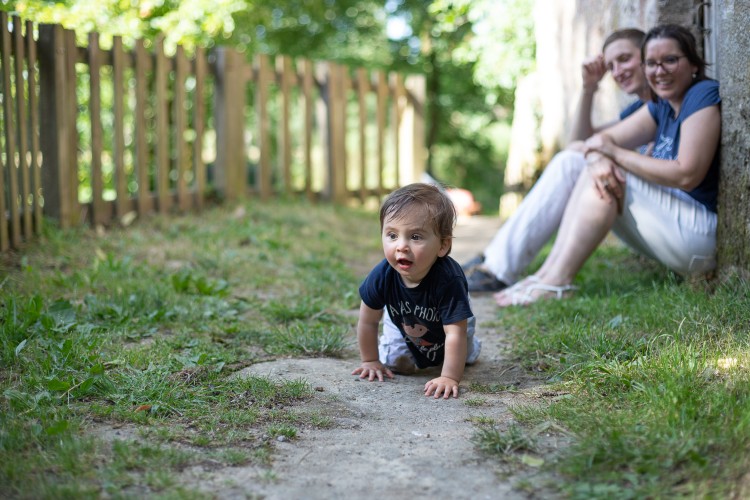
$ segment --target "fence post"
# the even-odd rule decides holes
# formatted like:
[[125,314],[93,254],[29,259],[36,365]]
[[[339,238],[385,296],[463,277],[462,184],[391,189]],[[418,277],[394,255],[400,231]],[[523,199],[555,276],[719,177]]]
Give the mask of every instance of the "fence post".
[[[35,229],[36,235],[41,235],[42,231],[42,185],[39,159],[40,155],[39,134],[39,109],[37,91],[29,91],[29,105],[30,127],[31,149],[31,166],[32,170]],[[28,49],[27,51],[28,55],[27,68],[33,68],[37,67],[38,54],[37,43],[34,39],[34,34],[33,23],[30,21],[26,21],[26,28]],[[28,89],[36,89],[38,79],[35,71],[28,71]]]
[[100,73],[102,57],[99,46],[99,33],[94,32],[89,33],[88,44],[89,88],[90,88],[89,99],[90,126],[91,132],[91,178],[92,204],[92,222],[96,225],[108,222],[110,218],[109,209],[103,198],[104,183],[102,172],[103,130],[101,115],[101,77]]
[[360,201],[364,203],[367,196],[367,160],[367,108],[366,95],[371,91],[369,71],[364,68],[358,68],[356,73],[357,83],[358,121],[359,163],[359,176],[360,180],[359,193]]
[[329,139],[328,143],[329,151],[329,179],[333,201],[340,203],[345,201],[347,197],[346,152],[346,108],[347,100],[345,78],[346,67],[335,63],[328,63],[328,117]]
[[255,99],[255,111],[257,118],[258,145],[260,150],[259,162],[256,169],[256,184],[261,200],[266,200],[271,196],[273,187],[271,131],[271,120],[269,112],[269,104],[270,86],[274,77],[268,54],[257,54],[257,67]]
[[127,175],[125,169],[125,145],[124,112],[125,90],[124,73],[126,61],[121,36],[114,36],[112,40],[112,50],[113,108],[114,123],[113,132],[113,155],[115,171],[115,181],[116,199],[115,203],[117,218],[121,222],[130,208],[127,181]]
[[193,128],[195,132],[195,138],[193,142],[193,152],[192,157],[195,180],[195,204],[198,209],[204,208],[204,202],[206,182],[206,168],[203,159],[203,137],[205,129],[206,107],[204,92],[207,69],[205,51],[202,47],[197,47],[195,52],[194,61],[194,69],[195,81],[193,107]]
[[402,138],[400,142],[402,146],[402,158],[411,163],[409,173],[412,177],[412,181],[419,181],[426,168],[426,161],[427,155],[425,141],[424,111],[425,107],[426,85],[425,77],[421,75],[412,75],[407,77],[405,83],[407,99],[407,103],[401,124]]
[[43,111],[40,118],[40,147],[43,155],[42,172],[44,199],[44,209],[47,214],[58,219],[61,227],[66,228],[72,226],[75,205],[70,194],[71,189],[69,167],[72,163],[69,139],[72,125],[68,119],[68,106],[65,99],[69,92],[66,86],[68,81],[67,74],[70,70],[66,65],[68,59],[64,29],[60,25],[40,24],[39,35],[40,107]]
[[[13,43],[15,54],[16,106],[16,114],[18,126],[18,145],[19,153],[18,166],[21,176],[22,189],[20,198],[20,207],[22,211],[24,239],[29,240],[32,235],[32,208],[29,204],[31,189],[29,166],[27,161],[28,143],[28,135],[29,129],[27,128],[28,118],[27,106],[28,102],[24,95],[24,62],[25,58],[24,43],[22,31],[22,20],[18,17],[13,17],[14,32]],[[35,92],[35,88],[28,86],[29,93]],[[31,32],[26,35],[33,37]]]
[[304,148],[305,170],[305,191],[308,199],[313,199],[312,184],[312,142],[314,122],[314,108],[315,100],[313,96],[314,72],[314,68],[313,63],[309,60],[305,59],[302,63],[302,69],[303,73],[302,82],[303,107],[304,111]]
[[292,79],[295,75],[291,57],[284,55],[277,61],[277,65],[280,66],[281,77],[280,88],[280,98],[281,104],[278,135],[279,137],[279,155],[284,188],[283,189],[287,195],[293,191],[291,171],[291,165],[293,145],[290,132],[291,94]]
[[188,62],[183,47],[178,45],[174,56],[175,66],[175,75],[173,96],[173,131],[175,158],[175,167],[177,175],[177,183],[176,181],[178,205],[180,211],[184,212],[191,208],[192,204],[188,196],[188,176],[192,166],[188,161],[188,145],[185,138],[185,133],[188,126],[188,120],[186,104],[187,93],[185,85],[188,69]]
[[[0,157],[0,209],[2,213],[0,217],[0,251],[6,251],[10,246],[8,224],[9,220],[6,216],[6,188],[9,190],[8,197],[8,202],[10,210],[10,223],[13,228],[13,244],[17,247],[20,239],[20,232],[17,237],[17,217],[16,198],[13,192],[15,184],[11,176],[15,169],[13,126],[13,122],[10,97],[11,92],[10,73],[9,63],[10,59],[10,35],[8,31],[8,20],[6,12],[0,12],[0,34],[2,38],[0,45],[2,69],[2,88],[4,93],[2,115],[3,113],[6,155],[7,165],[3,165]],[[6,169],[8,178],[6,187]]]
[[245,174],[245,148],[244,139],[245,123],[244,119],[245,101],[245,87],[246,79],[242,54],[228,47],[218,47],[215,51],[215,120],[217,152],[214,174],[215,184],[223,192],[226,199],[236,199],[244,194],[247,181]]
[[168,108],[169,110],[168,84],[169,62],[164,52],[164,36],[159,34],[153,42],[154,62],[154,97],[156,141],[155,148],[155,159],[156,181],[157,201],[159,213],[165,214],[170,212],[172,204],[172,198],[170,192],[170,165],[169,152],[170,146]]
[[147,66],[150,62],[150,55],[145,51],[144,39],[137,39],[135,47],[135,98],[134,121],[136,125],[135,136],[135,159],[138,189],[137,204],[138,216],[143,217],[154,209],[151,197],[151,190],[149,171],[149,149],[146,136],[146,113],[147,89],[148,82],[147,77]]
[[401,153],[401,145],[403,141],[402,132],[403,125],[402,120],[402,114],[404,107],[402,103],[402,96],[404,95],[403,80],[402,76],[395,72],[391,78],[392,84],[392,110],[393,116],[391,121],[391,125],[393,141],[393,154],[394,176],[397,186],[405,185],[413,181],[409,177],[412,172],[407,173],[400,167],[403,159]]
[[388,86],[386,73],[382,70],[378,70],[376,84],[376,112],[377,134],[377,159],[378,181],[378,194],[382,195],[386,190],[384,184],[385,154],[385,134],[387,123],[387,119],[386,114],[387,110]]

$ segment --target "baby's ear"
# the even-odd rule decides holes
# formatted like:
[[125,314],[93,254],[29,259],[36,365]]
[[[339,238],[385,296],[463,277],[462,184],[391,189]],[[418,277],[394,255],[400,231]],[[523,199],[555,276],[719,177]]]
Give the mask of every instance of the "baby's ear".
[[438,252],[438,256],[440,257],[444,257],[449,254],[452,244],[452,238],[450,237],[448,238],[443,238],[441,241],[441,246]]

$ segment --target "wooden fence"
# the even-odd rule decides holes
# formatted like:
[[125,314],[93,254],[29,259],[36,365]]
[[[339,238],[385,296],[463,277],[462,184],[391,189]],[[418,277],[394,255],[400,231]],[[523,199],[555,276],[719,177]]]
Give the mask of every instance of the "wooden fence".
[[124,50],[122,38],[113,37],[110,49],[102,50],[98,33],[89,33],[87,47],[77,46],[75,33],[58,25],[34,24],[0,12],[2,127],[0,157],[0,250],[18,248],[41,232],[43,216],[57,219],[61,227],[122,223],[153,213],[170,213],[201,209],[210,198],[233,200],[251,195],[264,199],[298,194],[341,203],[380,195],[401,184],[418,179],[424,168],[424,78],[362,69],[353,69],[332,63],[258,54],[251,58],[230,48],[198,49],[189,58],[180,46],[172,56],[166,56],[161,39],[136,41],[133,50]]

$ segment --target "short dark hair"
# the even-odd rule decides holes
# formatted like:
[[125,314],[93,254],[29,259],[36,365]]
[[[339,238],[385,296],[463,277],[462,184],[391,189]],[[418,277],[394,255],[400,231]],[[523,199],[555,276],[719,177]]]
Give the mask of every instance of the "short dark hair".
[[653,28],[646,34],[641,48],[642,56],[642,60],[645,61],[645,54],[647,43],[654,39],[667,38],[676,41],[683,53],[691,64],[698,68],[694,81],[695,82],[707,79],[705,72],[707,65],[708,65],[699,52],[695,37],[689,29],[683,26],[674,24],[663,24]]
[[638,49],[642,46],[646,33],[639,29],[635,28],[622,28],[624,29],[617,30],[611,33],[605,40],[602,47],[602,53],[611,44],[616,41],[625,39],[631,41]]
[[[386,218],[400,218],[409,210],[416,206],[422,206],[427,212],[430,224],[437,235],[443,240],[452,240],[454,227],[457,219],[457,215],[454,205],[446,193],[436,185],[424,183],[413,183],[393,191],[384,201],[380,210],[380,225],[382,231]],[[450,248],[446,254],[450,253]]]

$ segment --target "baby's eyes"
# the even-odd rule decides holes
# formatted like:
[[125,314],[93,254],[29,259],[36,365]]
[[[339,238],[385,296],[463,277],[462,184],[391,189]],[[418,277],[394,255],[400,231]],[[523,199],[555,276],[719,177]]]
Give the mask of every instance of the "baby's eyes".
[[[393,241],[397,240],[399,237],[397,233],[393,232],[388,232],[385,236],[388,240]],[[408,238],[412,241],[420,241],[424,239],[423,235],[416,233],[414,233]]]

